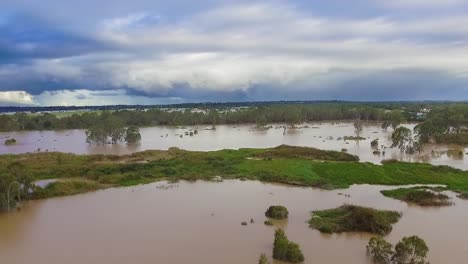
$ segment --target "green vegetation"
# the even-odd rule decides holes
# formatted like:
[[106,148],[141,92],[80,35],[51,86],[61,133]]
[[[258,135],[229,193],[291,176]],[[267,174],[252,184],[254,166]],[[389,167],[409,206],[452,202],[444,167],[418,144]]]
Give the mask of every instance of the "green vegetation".
[[394,253],[392,244],[386,241],[386,240],[379,236],[380,237],[372,237],[369,241],[368,245],[366,246],[367,252],[372,258],[373,262],[379,264],[383,264],[390,263],[391,258]]
[[368,244],[366,248],[369,255],[371,256],[374,263],[381,264],[430,264],[427,260],[427,254],[429,249],[424,240],[415,235],[410,237],[405,237],[395,246],[395,250],[393,250],[392,245],[380,237],[374,237],[370,239]]
[[265,225],[269,226],[273,226],[274,225],[273,221],[269,220],[265,220],[264,223]]
[[[113,155],[78,155],[52,152],[44,153],[32,153],[17,155],[0,155],[0,180],[9,179],[11,174],[6,168],[12,163],[17,162],[22,165],[25,175],[29,175],[33,180],[50,179],[69,179],[82,180],[96,183],[98,188],[104,188],[114,186],[126,186],[147,183],[162,180],[211,180],[217,176],[227,179],[236,179],[255,180],[296,185],[317,187],[329,189],[338,188],[346,188],[353,184],[370,184],[393,185],[420,184],[435,184],[446,185],[449,190],[460,192],[468,192],[468,172],[444,166],[434,166],[429,164],[388,161],[381,165],[351,161],[324,161],[320,159],[320,155],[313,154],[314,160],[302,154],[300,159],[293,156],[269,160],[254,158],[274,149],[251,149],[225,150],[204,152],[186,151],[175,148],[166,151],[158,150],[139,152],[128,155],[119,156]],[[323,151],[323,157],[327,158],[329,152]],[[288,149],[286,145],[281,149]],[[18,180],[15,176],[12,180]],[[292,146],[291,150],[297,149]]]
[[102,185],[93,181],[81,180],[71,179],[73,180],[59,181],[48,184],[45,188],[41,188],[35,187],[34,192],[32,197],[35,199],[47,198],[48,197],[63,196],[72,195],[86,192],[93,191],[106,187]]
[[447,195],[429,190],[430,188],[422,186],[423,187],[404,188],[400,188],[392,190],[384,190],[380,192],[385,196],[390,197],[407,202],[417,204],[421,206],[446,206],[451,205],[450,199]]
[[371,147],[375,147],[374,148],[379,146],[379,140],[377,139],[375,139],[371,141]]
[[320,150],[315,148],[304,147],[294,146],[281,145],[271,149],[266,150],[255,155],[254,156],[258,158],[273,159],[306,159],[317,160],[340,161],[359,161],[358,156],[353,155],[335,151]]
[[5,140],[4,145],[12,145],[17,143],[17,140],[13,138]]
[[124,140],[130,144],[135,143],[141,140],[141,136],[139,132],[139,128],[133,125],[126,128],[123,120],[116,116],[112,116],[107,111],[105,115],[104,113],[100,115],[102,119],[101,122],[95,124],[88,128],[86,132],[86,142],[92,144],[107,144],[109,137],[113,145]]
[[[347,120],[378,121],[390,120],[391,115],[385,110],[392,109],[401,109],[403,105],[396,103],[356,103],[334,102],[292,103],[279,103],[239,105],[195,105],[179,106],[184,108],[178,109],[174,107],[166,109],[153,107],[148,109],[138,107],[134,110],[88,111],[77,111],[65,114],[42,113],[38,114],[17,113],[12,115],[0,115],[0,131],[29,130],[78,129],[88,129],[97,124],[102,124],[109,115],[123,121],[124,127],[135,126],[141,127],[145,126],[168,125],[176,126],[181,125],[206,125],[229,124],[257,124],[260,128],[269,123],[284,123],[293,127],[298,124],[304,122],[335,120]],[[405,104],[405,109],[415,111],[426,104]],[[409,111],[406,118],[411,118]]]
[[304,257],[299,245],[293,242],[289,241],[284,232],[282,228],[278,228],[275,232],[275,236],[273,250],[273,258],[275,259],[292,263],[296,263],[304,261]]
[[278,205],[274,206],[270,206],[266,212],[265,211],[265,216],[275,219],[284,219],[288,218],[288,211],[286,207]]
[[426,260],[429,249],[424,240],[416,236],[412,236],[410,237],[404,237],[395,247],[395,253],[392,258],[392,261],[397,264],[428,264],[430,263]]
[[354,232],[366,232],[384,235],[392,231],[392,224],[396,223],[401,216],[401,213],[393,211],[383,211],[370,208],[351,205],[344,205],[338,208],[320,211],[314,211],[311,219],[309,223],[311,227],[317,229],[322,232],[327,233]]
[[270,264],[270,261],[269,263],[268,259],[264,253],[262,253],[259,259],[259,260],[258,264]]
[[29,191],[32,186],[33,177],[25,170],[25,166],[21,163],[17,161],[12,161],[7,164],[2,164],[0,171],[0,209],[7,209],[8,211],[16,206],[16,202],[22,199],[26,199],[30,198],[30,193]]
[[366,138],[359,136],[344,136],[343,139],[346,140],[353,140],[357,141],[366,140]]

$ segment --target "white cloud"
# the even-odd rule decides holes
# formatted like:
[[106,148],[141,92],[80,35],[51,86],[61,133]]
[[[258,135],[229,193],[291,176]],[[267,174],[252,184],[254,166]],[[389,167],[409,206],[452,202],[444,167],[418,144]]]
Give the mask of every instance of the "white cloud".
[[26,105],[33,104],[33,96],[24,91],[0,91],[0,105]]
[[[96,39],[114,48],[106,51],[61,59],[48,59],[36,60],[31,64],[0,68],[0,78],[11,79],[29,75],[39,79],[59,79],[72,80],[78,86],[62,88],[82,89],[71,91],[45,92],[34,99],[40,104],[74,105],[93,104],[107,104],[109,96],[90,95],[90,85],[108,89],[132,89],[153,95],[167,96],[179,86],[188,86],[194,90],[231,92],[236,91],[246,92],[254,85],[274,86],[287,90],[302,89],[319,90],[351,79],[359,74],[404,69],[420,69],[446,72],[455,76],[468,71],[468,28],[461,26],[468,24],[468,15],[417,17],[403,20],[386,16],[358,19],[344,19],[314,16],[285,4],[264,3],[228,6],[213,9],[170,23],[161,23],[159,16],[148,13],[138,13],[102,21],[94,35]],[[115,103],[136,99],[120,93]],[[407,5],[422,4],[417,0],[406,0]],[[427,0],[428,5],[442,4],[441,1]],[[467,1],[447,0],[453,4]]]
[[468,4],[468,0],[378,0],[380,3],[386,6],[400,8],[423,8],[421,9],[430,8],[443,8],[459,6],[466,4]]

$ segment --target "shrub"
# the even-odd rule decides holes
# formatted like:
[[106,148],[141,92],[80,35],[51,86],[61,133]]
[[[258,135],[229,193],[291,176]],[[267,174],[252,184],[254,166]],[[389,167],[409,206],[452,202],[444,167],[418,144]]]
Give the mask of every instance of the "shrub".
[[366,247],[368,255],[370,255],[375,263],[384,264],[389,263],[393,253],[392,245],[381,237],[372,237],[369,241],[368,245]]
[[392,260],[395,264],[429,264],[426,258],[427,254],[429,250],[427,245],[426,245],[425,241],[417,236],[412,236],[410,237],[404,237],[395,247],[395,254],[393,255]]
[[274,206],[270,206],[266,212],[265,213],[266,216],[275,219],[283,219],[288,218],[288,211],[286,207],[278,205]]
[[4,145],[12,145],[17,143],[16,139],[13,138],[5,140]]
[[257,263],[262,264],[270,264],[270,263],[267,258],[265,254],[261,254],[260,259],[259,257],[259,262]]
[[275,259],[292,263],[296,263],[304,261],[304,257],[298,244],[293,242],[289,241],[284,232],[282,228],[278,228],[275,232],[275,237],[273,251],[273,258]]
[[367,232],[382,235],[388,234],[392,229],[392,224],[396,223],[402,214],[394,211],[383,211],[370,208],[351,205],[344,205],[338,208],[320,211],[314,211],[311,220],[309,221],[310,227],[317,229],[324,233],[335,233],[356,231],[357,232]]
[[274,225],[273,221],[269,220],[265,220],[264,223],[265,225],[269,226],[273,226]]

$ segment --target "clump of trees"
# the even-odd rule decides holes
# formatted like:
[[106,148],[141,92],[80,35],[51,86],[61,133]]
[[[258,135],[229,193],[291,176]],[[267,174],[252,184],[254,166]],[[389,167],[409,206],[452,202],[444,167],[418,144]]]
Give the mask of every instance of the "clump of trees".
[[289,241],[285,234],[283,229],[279,228],[275,230],[275,236],[273,250],[273,258],[275,259],[292,263],[296,263],[304,261],[304,257],[299,245],[293,242]]
[[265,216],[275,219],[284,219],[288,218],[288,215],[289,213],[286,207],[279,205],[275,205],[277,206],[270,206],[266,212],[265,211]]
[[113,145],[114,144],[124,141],[131,144],[141,141],[141,135],[139,131],[139,128],[133,125],[126,127],[125,123],[120,119],[107,113],[107,117],[102,122],[92,125],[86,132],[86,141],[91,144],[106,144],[110,141]]
[[424,240],[417,236],[412,236],[408,237],[404,237],[400,242],[397,243],[394,250],[392,244],[388,242],[381,237],[374,237],[370,239],[368,244],[366,248],[369,255],[375,263],[380,264],[429,264],[429,261],[427,259],[427,254],[429,250],[427,245]]
[[6,209],[9,211],[10,209],[15,207],[17,202],[29,197],[32,186],[33,177],[27,172],[22,164],[18,162],[11,162],[6,166],[0,169],[0,209]]

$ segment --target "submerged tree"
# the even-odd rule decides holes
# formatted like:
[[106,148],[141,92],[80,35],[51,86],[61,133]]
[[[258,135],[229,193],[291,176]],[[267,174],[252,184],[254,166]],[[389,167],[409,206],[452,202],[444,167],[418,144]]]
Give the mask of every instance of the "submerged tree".
[[141,135],[139,131],[139,128],[135,126],[131,126],[127,128],[125,134],[125,141],[130,144],[132,144],[140,141],[141,139]]
[[429,250],[427,245],[426,245],[425,241],[417,236],[412,236],[410,237],[404,237],[395,247],[395,253],[392,258],[392,261],[396,264],[430,264],[427,260],[427,254]]
[[381,237],[372,237],[369,241],[369,242],[366,248],[369,255],[371,256],[374,263],[381,264],[385,264],[390,263],[391,258],[393,253],[392,245]]
[[273,258],[276,259],[292,263],[296,263],[304,261],[304,257],[300,248],[299,245],[293,242],[289,241],[285,234],[283,229],[279,228],[275,230],[275,235],[273,251]]
[[264,253],[262,253],[259,259],[259,262],[257,263],[262,264],[270,264],[270,261],[269,263],[268,259]]
[[393,132],[391,136],[392,142],[392,147],[398,147],[402,153],[403,152],[406,151],[408,147],[412,142],[412,135],[411,130],[405,127],[399,127]]

